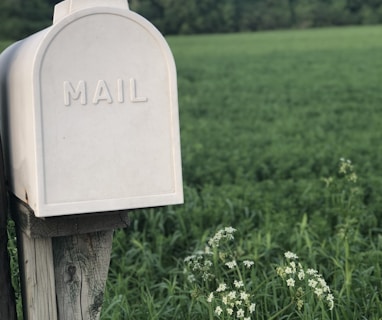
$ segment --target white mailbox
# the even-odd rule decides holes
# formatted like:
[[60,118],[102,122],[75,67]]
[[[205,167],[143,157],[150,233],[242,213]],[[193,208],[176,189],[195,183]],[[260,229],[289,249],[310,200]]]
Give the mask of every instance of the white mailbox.
[[56,5],[52,26],[16,43],[4,51],[0,58],[0,65],[2,113],[2,129],[8,161],[7,168],[11,191],[21,200],[29,205],[37,217],[43,217],[169,205],[183,203],[176,73],[174,61],[169,48],[161,34],[144,18],[130,11],[126,0],[67,0]]

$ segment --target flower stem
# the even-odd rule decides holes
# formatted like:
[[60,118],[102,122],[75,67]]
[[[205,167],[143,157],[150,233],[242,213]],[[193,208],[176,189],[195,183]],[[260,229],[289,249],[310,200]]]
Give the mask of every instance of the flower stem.
[[282,309],[280,310],[269,318],[268,319],[268,320],[272,320],[277,318],[280,315],[294,304],[294,303],[293,299],[289,304]]

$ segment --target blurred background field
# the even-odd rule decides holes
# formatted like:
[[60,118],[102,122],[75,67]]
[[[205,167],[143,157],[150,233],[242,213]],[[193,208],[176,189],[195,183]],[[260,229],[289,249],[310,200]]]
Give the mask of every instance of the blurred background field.
[[[333,290],[335,306],[332,312],[314,308],[308,302],[302,315],[292,308],[277,319],[382,319],[382,277],[381,272],[382,250],[382,40],[382,26],[365,26],[228,34],[173,36],[167,38],[177,63],[185,205],[132,211],[130,229],[116,231],[102,319],[208,319],[210,314],[184,273],[184,258],[197,249],[220,228],[230,225],[238,230],[235,235],[238,251],[255,262],[255,271],[251,279],[257,309],[253,319],[267,319],[288,304],[288,290],[277,284],[275,270],[285,251],[292,250],[305,262],[321,272]],[[350,159],[358,178],[356,182],[347,181],[338,171],[341,158]],[[10,251],[14,255],[14,242],[10,242]],[[1,49],[10,43],[0,42]]]
[[[300,29],[330,26],[361,25],[374,25],[382,23],[382,0],[218,0],[189,0],[185,1],[173,0],[129,0],[130,9],[149,19],[164,35],[187,34],[201,34],[224,33],[284,29]],[[8,39],[15,40],[20,39],[45,27],[50,25],[52,21],[53,6],[61,0],[1,0],[0,5],[0,39]]]

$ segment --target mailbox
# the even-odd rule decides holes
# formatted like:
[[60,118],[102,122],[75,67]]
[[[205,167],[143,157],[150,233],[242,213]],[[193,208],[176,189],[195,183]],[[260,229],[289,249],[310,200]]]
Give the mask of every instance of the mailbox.
[[10,46],[0,55],[0,66],[2,113],[2,131],[7,158],[6,165],[10,188],[15,196],[30,206],[37,217],[44,217],[119,210],[177,204],[183,202],[176,72],[174,60],[166,41],[153,25],[137,14],[130,11],[126,0],[66,0],[56,5],[52,26]]

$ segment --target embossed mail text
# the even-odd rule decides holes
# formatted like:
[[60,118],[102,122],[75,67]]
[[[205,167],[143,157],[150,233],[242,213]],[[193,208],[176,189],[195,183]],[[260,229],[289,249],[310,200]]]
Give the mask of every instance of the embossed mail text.
[[96,84],[95,88],[89,88],[88,82],[84,80],[80,80],[76,83],[69,81],[64,81],[63,86],[63,97],[65,106],[71,106],[73,101],[77,101],[82,105],[86,105],[90,102],[95,105],[99,104],[100,102],[104,102],[111,104],[115,102],[119,103],[123,103],[127,100],[133,103],[138,103],[147,102],[148,98],[144,96],[139,96],[137,93],[137,86],[136,79],[130,78],[127,82],[123,79],[117,79],[113,84],[104,80],[98,80]]

